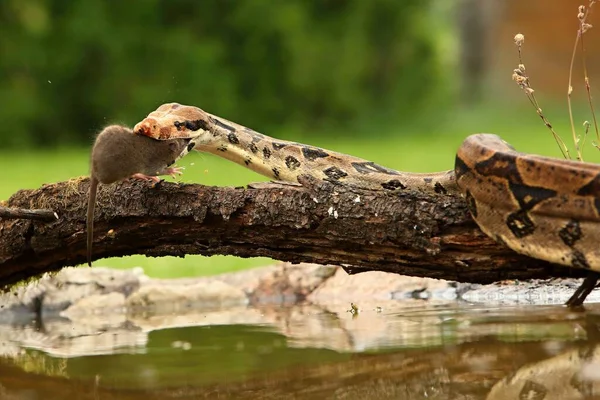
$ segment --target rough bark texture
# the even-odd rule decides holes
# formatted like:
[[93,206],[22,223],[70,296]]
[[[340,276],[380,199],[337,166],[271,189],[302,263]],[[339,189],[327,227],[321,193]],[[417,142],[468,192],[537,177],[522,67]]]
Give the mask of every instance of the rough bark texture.
[[[293,185],[261,184],[248,188],[213,187],[162,182],[154,187],[145,182],[128,181],[100,188],[96,212],[94,258],[99,258],[137,254],[152,256],[168,256],[230,254],[243,257],[264,256],[286,261],[344,265],[351,272],[374,270],[467,282],[486,283],[506,279],[543,278],[553,276],[582,276],[584,271],[577,271],[521,256],[485,236],[470,218],[465,202],[460,197],[407,192],[392,194],[356,190],[328,184],[305,183],[312,189]],[[0,220],[0,283],[7,284],[45,272],[83,263],[85,258],[85,213],[89,183],[87,177],[45,186],[39,189],[19,191],[8,200],[8,207],[52,209],[60,216],[58,221],[49,223],[27,220]]]

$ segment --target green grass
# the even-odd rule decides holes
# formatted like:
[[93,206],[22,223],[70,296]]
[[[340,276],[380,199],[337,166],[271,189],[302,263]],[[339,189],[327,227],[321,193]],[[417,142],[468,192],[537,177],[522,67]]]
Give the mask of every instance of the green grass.
[[[330,132],[314,133],[309,140],[311,144],[354,155],[400,170],[418,172],[428,172],[453,168],[455,152],[463,139],[471,133],[486,132],[498,134],[521,151],[560,157],[556,144],[533,110],[526,108],[516,113],[507,109],[483,108],[478,110],[466,110],[452,114],[438,115],[411,126],[375,128],[360,135],[354,134],[351,139],[346,139],[343,132]],[[89,148],[64,148],[49,150],[8,151],[0,152],[0,170],[5,172],[0,190],[0,199],[5,199],[20,189],[37,188],[44,183],[55,182],[87,174]],[[195,276],[236,270],[270,263],[268,259],[242,259],[230,256],[203,257],[199,256],[152,258],[133,256],[119,259],[107,259],[98,261],[94,264],[122,268],[142,266],[149,275],[159,277]],[[187,167],[180,181],[225,186],[239,186],[266,179],[258,174],[209,154],[200,154],[195,152],[182,159],[179,165]],[[572,143],[566,119],[552,121],[552,112],[548,116],[567,143]],[[600,157],[588,144],[585,155],[587,161],[598,161]],[[307,141],[302,135],[280,135],[275,132],[264,132],[273,136],[284,136],[289,140]],[[564,111],[560,111],[561,116],[566,117]]]

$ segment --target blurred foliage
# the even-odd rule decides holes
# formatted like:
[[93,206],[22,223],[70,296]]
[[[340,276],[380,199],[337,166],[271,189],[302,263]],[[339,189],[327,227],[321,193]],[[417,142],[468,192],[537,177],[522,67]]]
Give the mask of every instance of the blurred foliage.
[[423,106],[443,78],[431,20],[430,2],[423,0],[327,0],[316,2],[301,0],[276,1],[272,0],[142,0],[131,2],[112,0],[1,0],[0,8],[0,118],[3,122],[0,132],[0,146],[41,146],[81,142],[89,143],[94,132],[109,122],[136,123],[162,103],[173,101],[195,105],[225,117],[262,130],[283,124],[304,127],[343,126],[372,114],[410,115]]

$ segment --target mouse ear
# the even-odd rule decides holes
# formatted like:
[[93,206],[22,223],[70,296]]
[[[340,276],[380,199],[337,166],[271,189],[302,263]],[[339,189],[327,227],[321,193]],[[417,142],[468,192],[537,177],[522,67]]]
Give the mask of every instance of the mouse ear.
[[175,151],[178,150],[179,146],[178,145],[175,141],[171,141],[170,143],[169,141],[169,148],[171,151]]

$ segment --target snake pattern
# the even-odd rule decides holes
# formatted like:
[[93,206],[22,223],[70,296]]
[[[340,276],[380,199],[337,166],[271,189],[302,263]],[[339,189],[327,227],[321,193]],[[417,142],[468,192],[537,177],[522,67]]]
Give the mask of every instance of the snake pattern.
[[210,114],[196,107],[180,105],[174,102],[163,105],[134,127],[134,133],[162,140],[176,138],[195,138],[196,150],[211,153],[234,162],[272,179],[297,183],[300,176],[309,175],[321,180],[365,189],[395,191],[409,188],[429,190],[439,193],[458,190],[454,181],[454,171],[443,173],[419,174],[399,172],[360,158],[294,142],[275,139],[222,118]]
[[312,146],[273,138],[204,111],[200,108],[167,102],[134,126],[134,133],[158,139],[193,138],[198,151],[211,153],[239,164],[275,180],[297,182],[300,176],[306,175],[325,181],[367,189],[392,192],[407,190],[426,191],[442,195],[459,193],[465,196],[472,216],[483,232],[497,241],[522,254],[562,265],[596,271],[600,271],[600,247],[596,242],[600,232],[600,165],[545,157],[517,152],[499,137],[491,134],[477,134],[467,137],[458,150],[454,170],[435,173],[406,173],[387,168],[370,161]]

